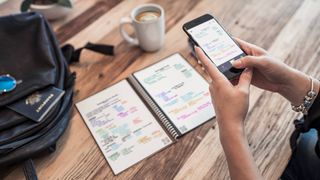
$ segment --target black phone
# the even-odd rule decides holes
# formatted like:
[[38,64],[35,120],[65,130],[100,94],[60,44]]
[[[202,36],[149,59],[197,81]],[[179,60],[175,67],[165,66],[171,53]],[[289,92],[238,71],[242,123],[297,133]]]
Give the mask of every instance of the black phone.
[[207,56],[228,79],[233,79],[240,75],[243,69],[236,69],[232,67],[231,61],[234,61],[242,57],[247,55],[232,38],[219,23],[213,16],[209,14],[204,15],[199,17],[193,20],[188,22],[183,25],[183,29],[185,32],[193,42],[196,45],[202,49]]

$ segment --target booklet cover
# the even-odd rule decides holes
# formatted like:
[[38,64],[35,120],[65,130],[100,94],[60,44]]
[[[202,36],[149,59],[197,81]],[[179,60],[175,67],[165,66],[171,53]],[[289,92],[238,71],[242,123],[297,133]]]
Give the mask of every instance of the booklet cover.
[[64,95],[65,91],[51,86],[44,89],[35,92],[29,96],[11,104],[7,106],[8,108],[29,118],[34,121],[38,122],[42,121],[45,117],[50,111]]

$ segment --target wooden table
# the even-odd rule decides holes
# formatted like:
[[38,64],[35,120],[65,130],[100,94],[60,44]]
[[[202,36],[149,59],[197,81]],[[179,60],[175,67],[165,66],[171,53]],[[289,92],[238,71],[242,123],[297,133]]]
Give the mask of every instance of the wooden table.
[[[112,44],[116,46],[116,56],[110,57],[84,51],[80,63],[74,65],[70,68],[77,73],[77,78],[74,101],[77,102],[100,91],[110,85],[126,77],[131,73],[155,62],[166,56],[175,52],[180,52],[196,67],[195,61],[190,55],[186,37],[181,28],[183,23],[193,18],[208,12],[212,13],[226,28],[233,35],[263,47],[281,60],[302,71],[319,78],[320,60],[320,0],[267,0],[263,1],[245,0],[205,0],[201,1],[191,0],[127,0],[123,1],[113,0],[75,0],[74,10],[67,18],[51,23],[61,43],[70,43],[79,47],[89,41],[99,43]],[[218,128],[212,129],[212,121],[205,124],[183,137],[178,142],[153,156],[146,159],[117,176],[113,175],[111,170],[78,112],[74,111],[69,127],[59,142],[56,152],[49,156],[34,160],[40,179],[205,179],[229,179],[229,175],[226,161],[219,139]],[[250,109],[246,122],[246,130],[254,158],[261,172],[266,179],[278,179],[285,167],[291,154],[288,139],[294,128],[291,121],[298,115],[290,111],[289,103],[278,95],[252,87],[250,103]],[[166,10],[166,37],[165,46],[159,51],[155,53],[145,53],[138,48],[129,46],[121,37],[119,33],[119,21],[121,17],[128,16],[132,8],[139,4],[150,2],[159,3]],[[19,0],[10,0],[0,7],[0,15],[18,12]],[[23,179],[21,166],[6,175],[6,179]]]

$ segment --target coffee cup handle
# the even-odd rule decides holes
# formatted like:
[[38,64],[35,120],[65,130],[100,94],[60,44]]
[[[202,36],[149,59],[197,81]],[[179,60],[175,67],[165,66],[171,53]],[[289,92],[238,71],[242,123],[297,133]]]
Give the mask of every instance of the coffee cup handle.
[[125,18],[121,18],[120,23],[120,32],[123,38],[129,43],[133,45],[139,45],[138,39],[136,38],[131,37],[124,29],[124,25],[126,24],[130,24],[132,27],[132,22],[131,18],[127,17],[123,17]]

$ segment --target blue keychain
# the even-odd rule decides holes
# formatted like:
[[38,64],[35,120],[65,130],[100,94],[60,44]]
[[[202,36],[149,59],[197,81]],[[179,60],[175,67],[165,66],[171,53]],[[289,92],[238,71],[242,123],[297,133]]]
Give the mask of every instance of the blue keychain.
[[8,74],[4,75],[0,75],[0,94],[12,91],[13,90],[16,88],[17,83],[16,79],[11,76]]

